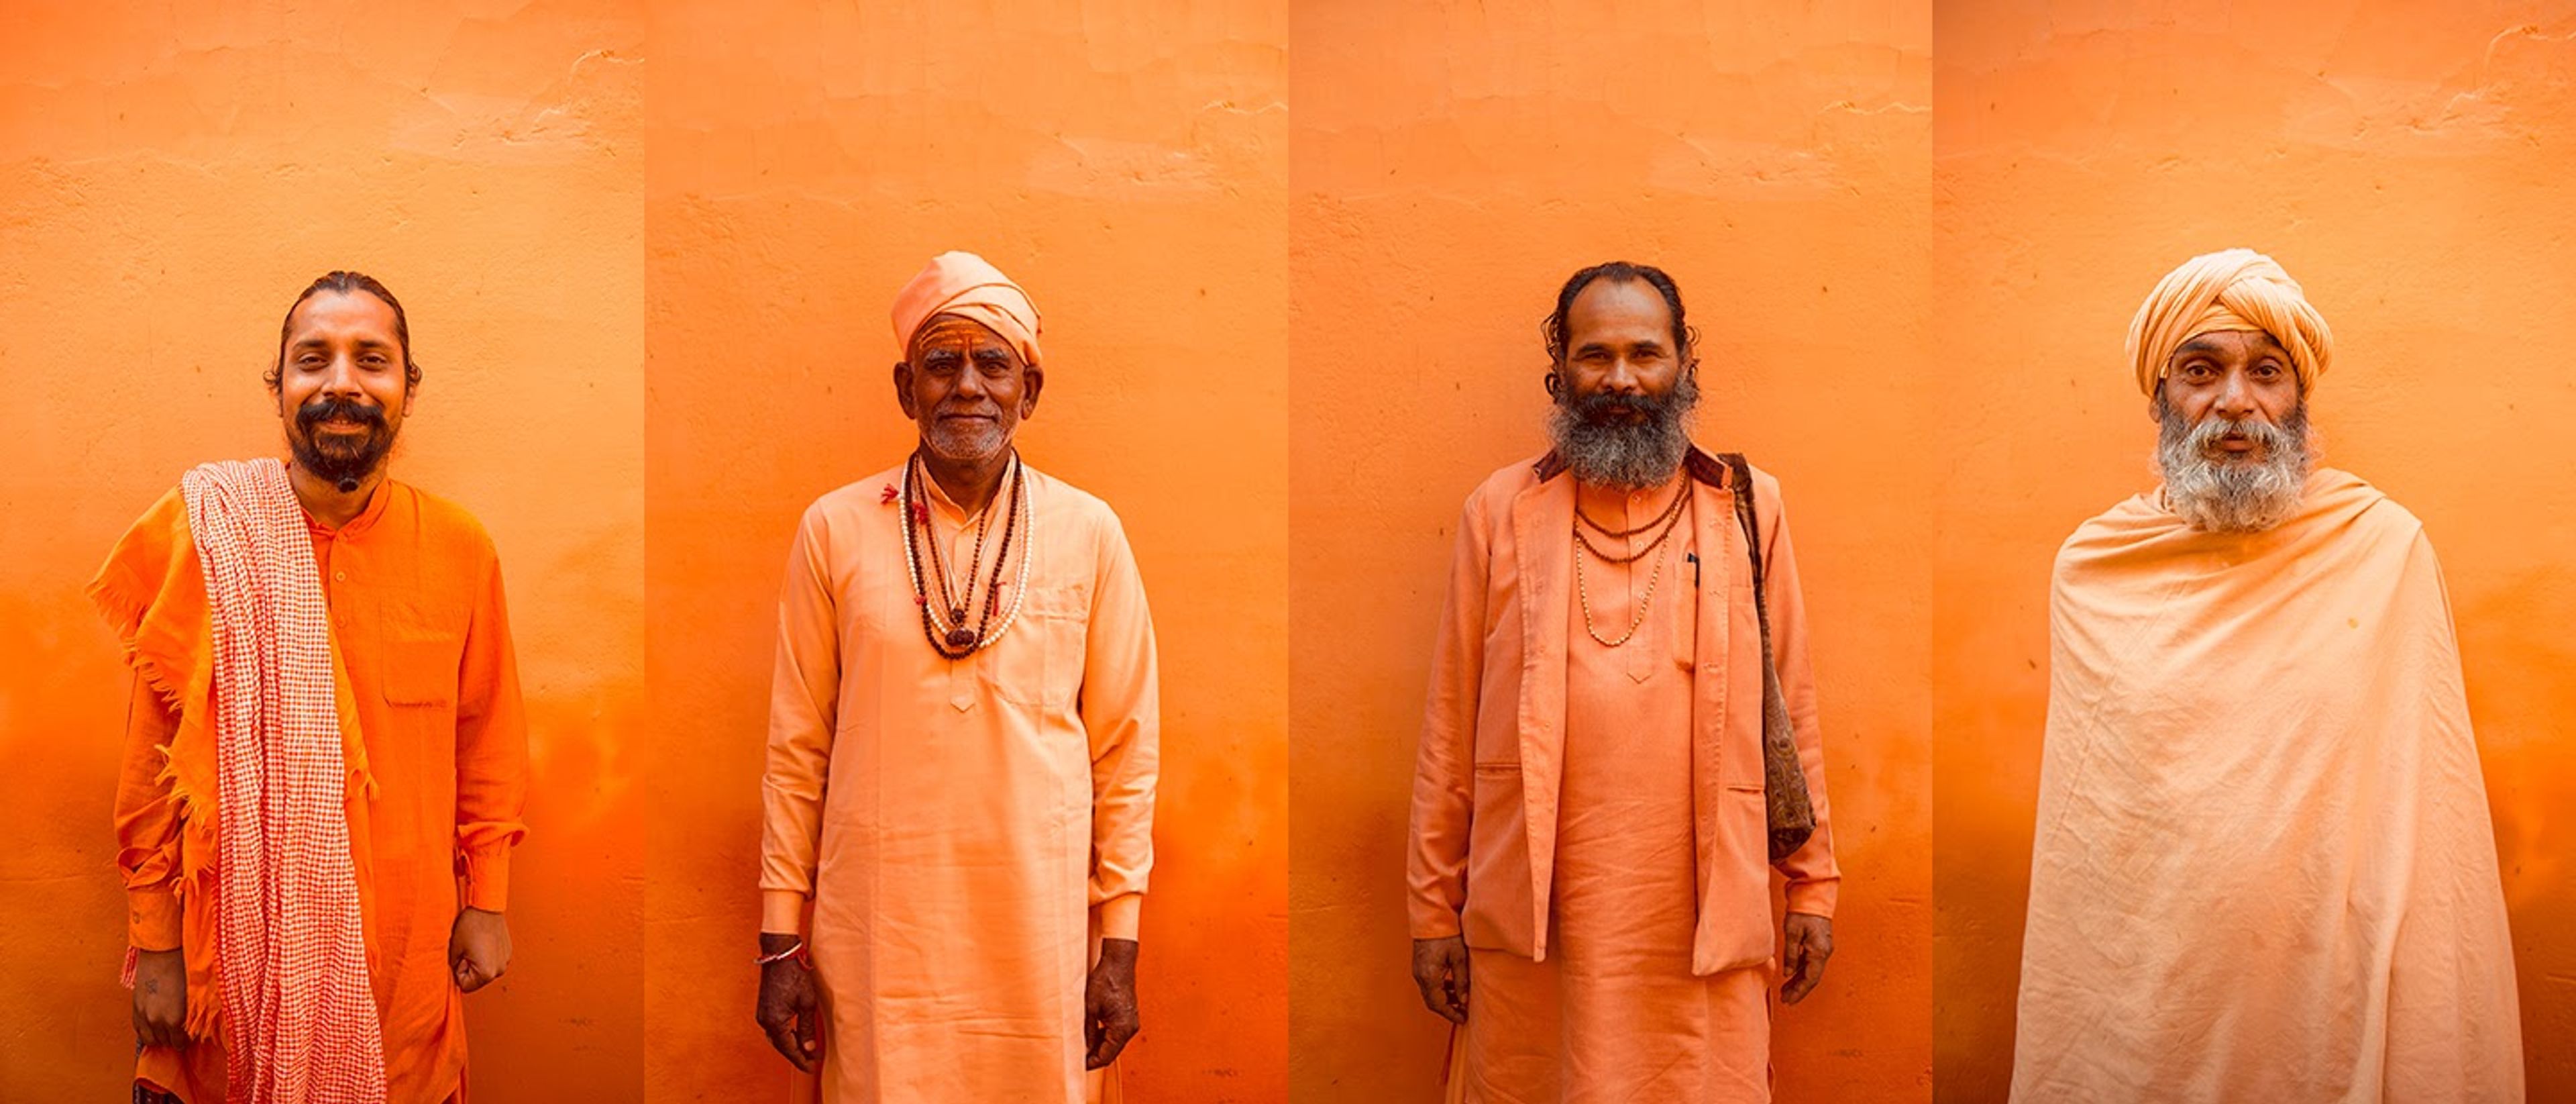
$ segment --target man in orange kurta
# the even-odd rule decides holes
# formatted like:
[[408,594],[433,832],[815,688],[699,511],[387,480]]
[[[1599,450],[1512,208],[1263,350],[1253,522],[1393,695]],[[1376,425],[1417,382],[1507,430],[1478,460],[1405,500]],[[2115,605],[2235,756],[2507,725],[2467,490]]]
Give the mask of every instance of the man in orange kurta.
[[[461,997],[500,976],[511,957],[506,923],[509,853],[519,839],[527,773],[526,731],[497,562],[489,537],[465,510],[387,477],[383,466],[420,378],[400,304],[379,282],[338,272],[316,281],[289,311],[270,382],[295,459],[284,469],[303,514],[303,533],[327,610],[330,681],[348,780],[340,797],[362,926],[363,966],[384,1068],[351,1079],[382,1083],[384,1101],[423,1104],[462,1098],[466,1057]],[[119,633],[136,670],[115,820],[130,908],[129,933],[139,1041],[137,1093],[203,1104],[227,1099],[228,1053],[245,1047],[223,1005],[229,954],[216,937],[237,938],[218,918],[219,778],[231,769],[210,730],[218,703],[210,598],[187,501],[177,489],[161,498],[121,539],[89,590]],[[340,1053],[309,1039],[305,1049],[230,1055],[256,1076],[231,1099],[322,1099],[269,1084],[330,1083]],[[271,910],[265,926],[283,930],[302,918]]]
[[2331,333],[2296,283],[2269,257],[2236,248],[2195,258],[2164,278],[2130,327],[2129,362],[2161,428],[2157,459],[2164,483],[2083,524],[2058,553],[2051,594],[2051,684],[2018,1012],[2013,1099],[2024,1104],[2107,1101],[2425,1104],[2508,1104],[2524,1099],[2516,986],[2495,848],[2442,574],[2419,520],[2357,477],[2313,464],[2306,400],[2332,359]]
[[[1408,873],[1416,981],[1431,1009],[1459,1024],[1447,1086],[1450,1100],[1518,1104],[1639,1100],[1768,1101],[1770,982],[1778,965],[1771,911],[1763,738],[1765,661],[1777,671],[1814,813],[1814,834],[1776,866],[1787,876],[1785,1000],[1801,1000],[1822,976],[1838,884],[1799,580],[1777,481],[1695,449],[1686,436],[1697,372],[1678,291],[1660,270],[1615,262],[1578,272],[1564,287],[1549,323],[1554,450],[1496,473],[1469,498],[1459,524],[1413,792]],[[1765,656],[1748,537],[1733,506],[1737,472],[1749,475],[1772,647]]]
[[800,523],[782,586],[764,794],[760,1021],[778,1050],[801,1069],[819,1070],[824,1101],[1004,1101],[1060,1104],[1116,1097],[1114,1060],[1138,1028],[1134,982],[1139,912],[1149,869],[1159,726],[1155,645],[1141,579],[1117,517],[1099,499],[1025,465],[1011,443],[1018,423],[1033,413],[1044,380],[1037,313],[1027,294],[979,257],[954,251],[935,258],[896,298],[896,399],[921,430],[913,456],[817,499]]

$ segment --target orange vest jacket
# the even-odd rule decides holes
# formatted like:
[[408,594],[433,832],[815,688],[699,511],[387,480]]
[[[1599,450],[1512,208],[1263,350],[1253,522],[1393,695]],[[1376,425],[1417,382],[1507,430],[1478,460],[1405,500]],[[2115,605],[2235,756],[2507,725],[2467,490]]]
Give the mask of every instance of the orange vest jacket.
[[[1410,926],[1415,939],[1464,935],[1467,945],[1545,959],[1565,716],[1575,482],[1552,454],[1496,472],[1471,495],[1463,511],[1438,635],[1412,800],[1408,869]],[[1770,909],[1762,749],[1762,670],[1750,566],[1724,463],[1694,448],[1686,458],[1699,563],[1691,742],[1693,813],[1700,890],[1692,972],[1703,975],[1764,963],[1775,951]],[[1815,812],[1816,832],[1783,863],[1789,911],[1831,916],[1838,884],[1798,574],[1776,479],[1754,471],[1755,516],[1763,540],[1774,654]]]

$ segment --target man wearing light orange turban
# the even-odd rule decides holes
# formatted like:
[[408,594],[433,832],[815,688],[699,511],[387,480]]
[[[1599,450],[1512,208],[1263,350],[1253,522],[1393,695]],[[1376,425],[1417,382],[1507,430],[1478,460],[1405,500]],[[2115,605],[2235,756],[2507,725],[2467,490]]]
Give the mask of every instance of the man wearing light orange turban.
[[2018,1012],[2013,1098],[2016,1102],[2521,1102],[2524,1093],[2515,977],[2494,841],[2441,571],[2419,520],[2354,475],[2314,465],[2306,402],[2332,359],[2332,334],[2297,283],[2268,256],[2239,248],[2194,258],[2161,280],[2128,329],[2129,363],[2159,425],[2160,485],[2083,524],[2059,551],[2053,578],[2051,684]]
[[822,496],[803,515],[781,593],[764,794],[759,1022],[789,1062],[820,1075],[824,1101],[1019,1101],[1059,1104],[1117,1098],[1114,1061],[1138,1028],[1134,973],[1140,908],[1149,870],[1159,728],[1155,641],[1139,573],[1117,517],[1099,499],[1024,465],[1012,444],[1018,423],[1033,414],[1044,382],[1037,311],[1027,292],[973,253],[940,254],[896,295],[894,395],[919,430],[919,446],[901,463]]

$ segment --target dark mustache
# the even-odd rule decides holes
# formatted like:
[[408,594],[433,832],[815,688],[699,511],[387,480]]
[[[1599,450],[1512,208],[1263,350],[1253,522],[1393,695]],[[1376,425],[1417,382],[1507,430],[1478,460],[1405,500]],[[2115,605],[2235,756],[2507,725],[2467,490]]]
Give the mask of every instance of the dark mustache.
[[385,414],[380,406],[350,399],[325,397],[314,400],[298,408],[297,417],[298,425],[308,431],[321,422],[336,419],[356,422],[374,429],[382,429],[385,425]]
[[1613,412],[1627,414],[1657,414],[1667,407],[1667,402],[1644,396],[1634,396],[1615,394],[1596,394],[1575,399],[1573,405],[1575,413],[1586,418],[1595,419]]

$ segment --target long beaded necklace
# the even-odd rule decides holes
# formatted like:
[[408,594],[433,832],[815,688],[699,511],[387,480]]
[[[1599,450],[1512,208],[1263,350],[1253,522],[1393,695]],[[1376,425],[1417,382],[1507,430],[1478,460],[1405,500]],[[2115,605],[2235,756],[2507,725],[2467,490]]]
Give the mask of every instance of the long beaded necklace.
[[[918,452],[907,465],[903,488],[906,567],[926,637],[941,656],[955,661],[998,642],[1014,623],[1025,597],[1034,543],[1033,511],[1027,499],[1024,465],[1014,456],[1008,518],[975,626],[966,626],[967,611],[976,596],[975,578],[981,571],[981,528],[975,562],[969,564],[964,601],[952,599],[948,573],[939,557],[939,543],[931,522]],[[1020,545],[1021,562],[1011,604],[997,625],[991,620],[1000,602],[1003,567],[1009,561],[1015,537]],[[932,568],[940,574],[940,603],[932,603],[917,544],[916,527],[930,532]],[[946,617],[936,606],[947,606]],[[989,522],[989,503],[984,521]]]
[[[1609,648],[1620,647],[1631,640],[1646,621],[1663,572],[1670,559],[1666,540],[1679,525],[1680,508],[1668,507],[1662,520],[1669,520],[1664,529],[1645,549],[1622,559],[1613,559],[1596,551],[1585,538],[1579,523],[1572,528],[1578,598],[1586,632],[1598,643]],[[1587,552],[1614,563],[1630,562],[1660,548],[1666,552],[1657,558],[1647,586],[1625,631],[1615,639],[1605,638],[1595,625],[1584,567]],[[1677,502],[1687,499],[1687,487],[1675,495]]]

